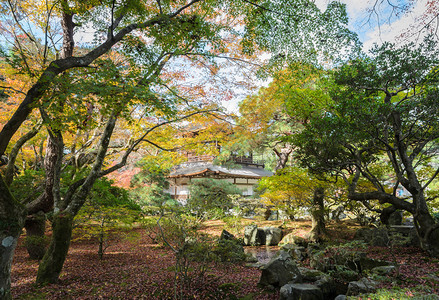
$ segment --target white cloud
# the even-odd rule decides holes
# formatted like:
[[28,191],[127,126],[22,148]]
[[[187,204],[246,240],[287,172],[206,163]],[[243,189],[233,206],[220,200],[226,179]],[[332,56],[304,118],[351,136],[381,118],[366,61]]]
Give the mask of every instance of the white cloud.
[[[381,44],[384,42],[404,43],[409,41],[413,41],[420,36],[411,33],[410,38],[408,33],[412,31],[414,33],[418,32],[415,27],[420,25],[420,19],[426,12],[431,0],[418,0],[413,2],[413,6],[408,12],[396,14],[392,10],[387,1],[381,2],[378,0],[339,0],[346,5],[346,9],[350,20],[349,25],[352,31],[357,32],[364,45],[364,50],[368,50],[375,44]],[[315,3],[321,10],[325,10],[328,4],[332,0],[316,0]],[[379,14],[378,16],[370,10],[374,7],[374,4],[377,4],[376,9]],[[403,39],[401,34],[405,34]],[[378,21],[380,24],[378,27]]]
[[366,50],[371,48],[374,43],[381,44],[384,42],[392,42],[401,44],[413,41],[417,41],[417,38],[423,37],[416,34],[419,30],[421,16],[423,16],[427,10],[428,0],[417,0],[410,11],[404,14],[398,19],[390,23],[381,24],[368,32],[364,44],[364,49]]

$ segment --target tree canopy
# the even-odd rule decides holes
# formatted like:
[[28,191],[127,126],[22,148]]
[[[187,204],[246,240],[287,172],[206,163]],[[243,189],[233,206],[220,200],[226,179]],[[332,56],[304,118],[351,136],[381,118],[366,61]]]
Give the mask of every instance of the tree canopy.
[[[414,217],[424,248],[435,254],[438,248],[436,243],[437,227],[429,212],[428,188],[437,178],[439,171],[431,161],[437,154],[439,133],[438,127],[437,82],[438,51],[435,43],[427,39],[424,44],[416,47],[412,44],[400,47],[387,43],[372,50],[369,56],[362,56],[341,67],[334,74],[334,84],[330,91],[333,105],[323,112],[312,117],[301,133],[297,136],[296,143],[299,147],[296,157],[314,172],[335,175],[343,179],[349,187],[348,197],[353,200],[361,201],[367,205],[374,200],[410,212]],[[359,184],[360,180],[367,180],[371,185],[366,191]]]

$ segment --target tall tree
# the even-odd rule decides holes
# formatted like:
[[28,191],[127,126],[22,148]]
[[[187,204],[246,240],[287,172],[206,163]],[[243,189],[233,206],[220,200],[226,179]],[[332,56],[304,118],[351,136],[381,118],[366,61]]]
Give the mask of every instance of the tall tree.
[[327,105],[328,97],[317,88],[324,72],[309,64],[295,63],[285,69],[274,74],[273,79],[269,86],[260,88],[257,93],[244,99],[240,104],[240,111],[241,115],[238,121],[233,147],[246,150],[255,149],[265,153],[272,152],[276,160],[273,169],[278,170],[286,167],[294,150],[294,146],[291,142],[291,137],[302,129],[302,124],[306,123],[313,111],[318,110]]
[[[429,212],[428,188],[437,178],[439,170],[430,160],[437,155],[439,136],[439,107],[437,101],[439,95],[437,69],[439,64],[437,45],[429,39],[417,48],[413,44],[398,48],[392,44],[385,44],[372,50],[369,56],[360,57],[343,66],[334,75],[336,85],[331,93],[334,104],[331,108],[312,118],[298,138],[300,146],[299,157],[304,165],[316,172],[337,175],[344,179],[349,186],[349,199],[366,203],[375,199],[381,204],[389,204],[396,208],[409,212],[413,215],[422,248],[429,251],[432,255],[439,256],[439,227]],[[360,180],[368,180],[374,187],[367,190],[361,189],[358,184]],[[382,166],[389,168],[392,172],[382,172]],[[403,188],[407,193],[398,193]]]

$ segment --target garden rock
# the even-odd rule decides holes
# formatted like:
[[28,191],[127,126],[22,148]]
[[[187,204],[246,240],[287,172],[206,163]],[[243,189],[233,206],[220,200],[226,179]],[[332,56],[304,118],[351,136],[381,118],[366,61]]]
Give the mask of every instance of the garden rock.
[[277,255],[270,260],[266,265],[261,268],[262,272],[260,280],[258,285],[265,286],[269,286],[280,287],[288,283],[298,283],[302,282],[302,277],[300,272],[291,256],[287,252],[280,250]]
[[346,295],[338,295],[338,296],[333,299],[335,300],[346,300],[347,299]]
[[303,281],[306,282],[312,283],[317,281],[321,279],[324,275],[325,277],[325,273],[321,272],[322,271],[307,268],[303,267],[300,267],[298,268],[302,276]]
[[391,262],[379,260],[371,259],[373,258],[361,257],[359,264],[360,262],[361,271],[367,270],[371,270],[377,267],[386,266],[391,266],[392,264]]
[[328,275],[325,274],[325,275],[315,282],[314,285],[319,288],[322,292],[324,300],[325,299],[330,299],[334,298],[337,293],[337,287],[334,280]]
[[272,245],[278,245],[281,240],[282,236],[282,231],[280,228],[274,227],[265,227],[261,229],[263,230],[265,237],[265,245],[269,246]]
[[236,237],[234,235],[227,231],[223,229],[223,230],[220,236],[219,240],[236,240]]
[[362,240],[366,242],[372,246],[375,246],[384,247],[389,245],[389,234],[387,229],[382,227],[380,228],[360,228],[360,229],[356,231],[354,238],[357,239]]
[[377,283],[377,282],[367,278],[363,278],[357,281],[350,282],[348,287],[347,296],[355,296],[361,294],[369,293],[373,293],[376,291]]
[[306,248],[308,244],[308,242],[306,239],[299,236],[294,235],[294,233],[290,233],[283,237],[279,244],[281,245],[290,244],[294,244],[300,246],[302,246]]
[[295,245],[296,244],[286,244],[282,246],[281,249],[289,253],[292,257],[292,258],[296,260],[301,261],[305,259],[307,255],[306,253],[306,249],[304,247]]
[[256,239],[257,233],[257,225],[251,224],[253,225],[249,225],[244,228],[244,245],[251,245],[252,241],[254,243]]
[[266,241],[265,240],[265,234],[264,230],[257,228],[257,225],[252,224],[245,227],[244,232],[244,245],[249,246],[254,246],[265,245]]
[[313,285],[309,284],[298,284],[290,283],[283,286],[280,290],[280,299],[283,300],[321,300],[325,299],[321,290],[317,287]]
[[395,270],[396,270],[396,266],[392,265],[388,266],[381,266],[375,267],[372,269],[371,270],[372,273],[375,274],[383,276],[387,275],[391,273]]

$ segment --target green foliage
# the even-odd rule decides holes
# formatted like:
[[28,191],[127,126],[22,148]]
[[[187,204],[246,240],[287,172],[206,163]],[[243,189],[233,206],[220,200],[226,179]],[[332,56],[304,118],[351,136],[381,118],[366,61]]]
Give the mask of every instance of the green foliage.
[[81,209],[74,220],[75,225],[74,234],[79,239],[90,239],[97,240],[99,247],[97,252],[101,259],[105,251],[110,245],[112,241],[118,240],[123,237],[128,239],[133,238],[135,234],[132,230],[135,221],[139,219],[141,210],[139,206],[128,197],[128,192],[121,188],[110,185],[112,182],[104,178],[97,181],[92,190],[89,196],[89,200]]
[[169,174],[169,168],[163,168],[156,163],[145,159],[141,164],[142,166],[142,170],[132,178],[131,186],[135,188],[130,191],[131,195],[135,200],[143,209],[148,208],[157,207],[160,211],[167,207],[172,207],[178,205],[177,201],[173,199],[169,193],[164,191],[169,188],[169,183],[166,176]]
[[39,171],[31,170],[25,170],[15,178],[10,187],[10,190],[13,196],[17,199],[21,199],[25,201],[25,202],[29,202],[37,198],[43,191],[42,187],[44,182],[44,172],[40,170]]
[[246,33],[243,43],[244,49],[254,39],[263,48],[272,52],[271,65],[278,65],[286,61],[303,61],[316,63],[320,57],[329,60],[344,58],[354,51],[358,49],[360,44],[356,35],[347,28],[348,19],[345,5],[339,2],[329,2],[326,11],[321,12],[313,2],[305,0],[295,1],[283,0],[281,1],[262,1],[261,6],[267,10],[257,9],[248,15],[248,19],[251,25]]
[[209,264],[215,257],[210,249],[212,241],[208,235],[199,233],[198,230],[200,223],[196,218],[180,213],[174,213],[164,218],[162,215],[157,221],[159,239],[168,247],[172,250],[175,256],[175,286],[174,295],[176,299],[183,299],[185,289],[196,281],[202,280],[208,268]]
[[247,256],[244,252],[243,247],[241,243],[238,239],[220,239],[213,249],[213,253],[214,253],[219,261],[224,262],[240,262],[245,260]]
[[398,206],[407,210],[412,204],[409,198],[421,202],[411,208],[428,206],[422,194],[400,195],[394,192],[403,185],[408,192],[413,185],[422,185],[433,182],[435,172],[431,167],[435,149],[439,141],[439,106],[436,100],[439,94],[437,70],[439,53],[435,43],[427,39],[422,45],[416,46],[412,44],[399,47],[388,43],[375,47],[368,56],[363,55],[340,67],[333,75],[333,84],[327,88],[334,104],[312,116],[302,132],[295,136],[294,142],[298,147],[296,155],[302,166],[310,168],[314,173],[338,176],[349,182],[351,199],[379,200],[379,205],[396,202]]
[[350,296],[346,299],[355,300],[353,299],[387,300],[399,299],[406,300],[404,299],[417,300],[432,300],[437,299],[437,295],[426,295],[420,292],[414,291],[416,290],[406,289],[394,288],[390,290],[388,289],[378,289],[374,294],[369,294],[361,295],[361,297],[355,296]]
[[193,180],[189,188],[190,192],[190,197],[188,200],[187,204],[190,210],[198,215],[208,214],[217,217],[221,217],[227,211],[233,207],[233,203],[231,195],[240,195],[242,192],[233,184],[224,180],[219,180],[208,178],[203,179],[197,179]]

